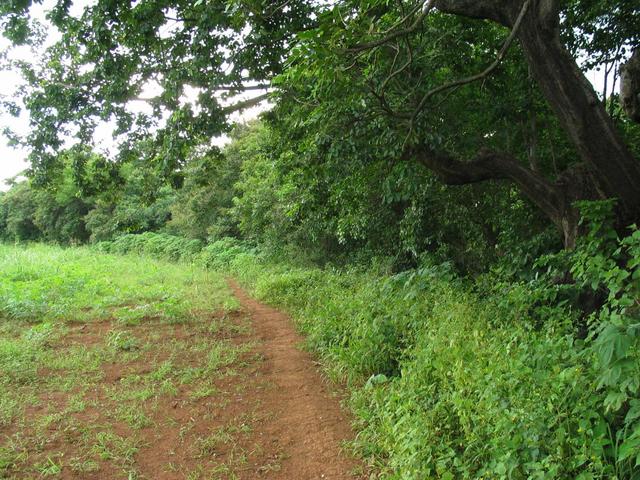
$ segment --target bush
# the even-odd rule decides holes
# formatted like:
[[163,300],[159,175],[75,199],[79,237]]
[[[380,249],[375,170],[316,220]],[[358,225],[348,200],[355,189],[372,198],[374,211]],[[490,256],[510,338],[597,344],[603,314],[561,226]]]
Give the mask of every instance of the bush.
[[105,253],[130,254],[140,254],[173,261],[185,261],[190,262],[196,260],[203,247],[203,243],[199,240],[192,240],[166,234],[148,232],[141,234],[129,234],[118,237],[112,241],[106,241],[95,243],[94,248]]
[[[384,460],[385,479],[457,478],[637,478],[639,423],[638,382],[640,378],[638,353],[637,302],[625,300],[637,295],[638,282],[619,281],[638,277],[640,234],[636,233],[613,244],[614,253],[596,255],[587,245],[579,247],[571,258],[578,288],[586,270],[598,277],[589,281],[598,289],[604,281],[612,294],[590,336],[582,340],[576,334],[576,313],[567,302],[557,302],[567,286],[550,285],[548,281],[496,284],[493,289],[478,289],[452,277],[449,267],[433,265],[392,276],[378,276],[363,272],[344,272],[270,264],[257,258],[234,261],[232,271],[262,299],[291,311],[316,352],[323,356],[334,377],[347,382],[352,392],[352,406],[358,417],[358,445],[362,453]],[[614,258],[617,251],[620,259],[604,263],[601,257]]]
[[199,258],[200,263],[207,268],[216,269],[228,269],[237,256],[251,252],[248,248],[233,238],[222,238],[211,243],[202,249]]

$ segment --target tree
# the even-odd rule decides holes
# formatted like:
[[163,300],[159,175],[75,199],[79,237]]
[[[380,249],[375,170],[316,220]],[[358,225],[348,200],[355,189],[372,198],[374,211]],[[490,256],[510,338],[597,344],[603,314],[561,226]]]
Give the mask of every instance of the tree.
[[[576,242],[579,215],[573,203],[587,199],[616,199],[619,229],[640,219],[640,165],[623,138],[604,104],[586,79],[575,59],[587,54],[587,66],[604,62],[609,71],[624,58],[625,51],[640,44],[640,9],[631,1],[493,0],[426,0],[395,6],[384,0],[343,0],[326,6],[302,0],[291,2],[221,2],[144,0],[133,5],[125,0],[100,0],[76,19],[69,14],[70,0],[60,0],[49,18],[64,33],[61,41],[49,50],[43,69],[22,65],[29,84],[26,102],[34,127],[29,140],[34,166],[47,167],[70,125],[75,124],[78,137],[86,141],[97,119],[117,118],[119,133],[131,132],[121,151],[124,156],[141,136],[152,136],[156,150],[151,156],[163,155],[168,168],[180,168],[191,146],[208,142],[212,135],[226,129],[225,114],[264,99],[263,95],[227,108],[216,94],[264,87],[271,81],[286,94],[296,82],[306,81],[315,102],[334,103],[346,84],[367,83],[370,93],[364,98],[370,118],[384,115],[397,133],[395,155],[398,160],[414,159],[432,171],[446,184],[455,185],[508,179],[557,226],[569,248]],[[526,141],[498,149],[492,139],[502,126],[492,125],[473,152],[454,139],[452,149],[442,139],[452,139],[447,116],[426,120],[427,112],[439,115],[446,108],[440,104],[468,97],[466,92],[476,84],[510,76],[500,70],[507,69],[519,74],[516,104],[528,97],[531,112]],[[577,158],[551,173],[543,167],[549,162],[538,149],[540,115],[551,124],[557,121]],[[132,100],[148,101],[161,128],[152,134],[152,117],[132,114],[127,105]],[[14,2],[0,12],[12,26],[27,12],[24,2]],[[441,38],[461,47],[463,55],[448,68],[441,55],[452,50]],[[163,92],[151,98],[141,98],[143,87],[155,81]],[[194,105],[182,99],[188,85],[195,88],[199,101]],[[552,120],[538,103],[540,93],[554,113]],[[527,93],[521,78],[535,79],[535,91]],[[299,74],[300,67],[310,69],[314,74]],[[521,113],[504,109],[505,116]],[[509,64],[507,54],[518,58]],[[458,115],[470,114],[458,108]]]
[[[150,156],[161,154],[165,159],[168,169],[180,167],[188,155],[189,146],[208,143],[212,137],[228,130],[226,115],[253,106],[265,99],[269,79],[281,71],[283,59],[295,33],[312,25],[312,3],[305,0],[274,2],[266,0],[215,2],[184,0],[144,0],[134,3],[127,0],[100,0],[88,6],[76,18],[71,14],[72,0],[58,0],[47,16],[53,27],[60,31],[63,38],[47,49],[39,65],[23,61],[13,66],[21,69],[26,82],[23,88],[25,106],[30,114],[32,131],[24,141],[29,145],[34,173],[47,172],[68,137],[75,136],[82,144],[91,144],[93,132],[98,122],[112,120],[118,124],[114,135],[121,135],[120,158],[125,158],[142,138],[153,138],[156,149]],[[0,10],[5,35],[17,43],[37,42],[37,35],[30,33],[29,12],[35,0],[4,2]],[[263,92],[257,96],[233,101],[238,92]],[[147,104],[143,114],[132,108],[132,102]],[[188,92],[198,100],[184,98]]]
[[37,207],[32,190],[28,182],[25,181],[14,184],[10,191],[3,194],[0,198],[0,235],[8,240],[17,241],[37,240],[41,233],[35,224],[34,219],[35,212]]
[[636,48],[630,59],[625,63],[621,69],[621,98],[622,106],[629,117],[633,120],[640,123],[640,48]]
[[171,209],[172,218],[167,226],[168,230],[190,238],[205,240],[239,236],[237,221],[232,215],[233,199],[236,192],[235,185],[239,178],[242,165],[251,155],[246,146],[247,139],[255,135],[258,125],[254,123],[247,125],[238,125],[230,132],[231,142],[221,151],[216,147],[204,153],[194,152],[184,171],[184,183],[176,196],[176,200]]
[[[573,204],[576,200],[616,198],[619,227],[625,226],[640,219],[640,164],[621,137],[607,111],[574,59],[564,43],[582,45],[575,37],[595,31],[602,37],[613,20],[595,14],[580,2],[569,2],[562,11],[560,2],[552,0],[493,1],[429,0],[398,11],[381,2],[371,2],[367,11],[359,3],[343,2],[332,12],[322,17],[320,28],[305,35],[304,42],[297,55],[302,68],[330,63],[343,72],[359,69],[362,78],[371,82],[372,95],[376,97],[386,115],[405,125],[410,134],[405,139],[399,156],[416,159],[439,176],[445,184],[454,185],[506,179],[512,182],[553,221],[563,234],[566,246],[573,246],[578,232],[579,215]],[[579,161],[569,165],[553,179],[538,169],[539,159],[530,159],[528,166],[521,161],[526,151],[488,149],[479,149],[468,159],[446,149],[434,137],[447,126],[427,132],[420,123],[428,112],[438,116],[440,103],[450,101],[467,86],[480,81],[492,82],[516,39],[530,73],[574,148]],[[446,51],[446,46],[433,46],[441,36],[459,44],[447,35],[448,25],[434,13],[436,9],[442,14],[453,15],[467,28],[475,28],[478,35],[469,41],[482,47],[488,28],[485,22],[475,26],[464,19],[489,21],[509,29],[501,47],[487,66],[465,76],[448,75],[444,80],[434,82],[436,62],[431,64],[432,71],[415,75],[428,52],[427,45]],[[606,2],[615,21],[624,16],[637,19],[635,24],[628,19],[625,25],[633,25],[616,38],[618,51],[640,42],[640,9],[625,2]],[[393,102],[389,91],[396,82],[404,83],[404,102]],[[560,22],[572,12],[571,19],[589,20],[586,25]],[[601,49],[610,48],[613,41],[602,41]],[[589,51],[590,57],[604,54],[600,51]],[[376,77],[369,72],[387,69]],[[407,85],[406,77],[415,78],[413,84]],[[473,62],[473,58],[465,56],[466,61]],[[495,134],[488,129],[486,136]]]

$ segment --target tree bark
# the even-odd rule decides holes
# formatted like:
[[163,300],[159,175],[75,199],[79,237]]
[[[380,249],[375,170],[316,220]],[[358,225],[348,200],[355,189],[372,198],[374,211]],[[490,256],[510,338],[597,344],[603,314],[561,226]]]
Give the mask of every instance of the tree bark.
[[623,109],[629,118],[635,122],[640,123],[640,47],[636,47],[630,59],[620,68],[621,86],[621,101]]
[[610,118],[591,85],[579,69],[575,61],[561,44],[558,32],[557,25],[550,27],[541,24],[537,17],[532,16],[523,22],[519,32],[519,39],[538,84],[574,145],[583,162],[596,172],[595,182],[604,198],[618,198],[623,221],[631,222],[640,218],[640,163],[634,158],[616,130]]

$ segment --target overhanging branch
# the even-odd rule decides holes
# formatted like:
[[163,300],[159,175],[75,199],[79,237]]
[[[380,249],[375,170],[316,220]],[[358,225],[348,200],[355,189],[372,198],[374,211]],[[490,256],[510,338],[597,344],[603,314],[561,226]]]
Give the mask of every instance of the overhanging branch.
[[429,99],[435,95],[441,92],[475,82],[483,79],[490,75],[500,64],[505,57],[515,38],[529,7],[531,0],[525,0],[522,6],[517,18],[509,35],[505,41],[494,61],[480,73],[473,75],[444,84],[434,88],[427,92],[421,99],[417,107],[414,111],[411,118],[409,130],[405,142],[408,140],[413,130],[415,121],[423,109]]
[[564,206],[558,187],[540,174],[524,166],[513,156],[506,153],[489,150],[481,150],[471,161],[461,161],[445,153],[436,152],[428,148],[423,148],[407,150],[402,157],[407,159],[412,158],[418,161],[438,176],[442,182],[448,185],[463,185],[477,183],[490,180],[509,180],[516,184],[531,201],[552,218],[557,218],[559,212]]
[[410,34],[417,30],[421,26],[422,22],[430,12],[435,4],[435,0],[426,0],[420,13],[409,27],[399,30],[394,30],[380,39],[356,45],[345,50],[350,53],[356,53],[378,47],[399,37],[405,36]]
[[245,100],[236,103],[222,108],[222,112],[226,115],[231,113],[249,108],[256,106],[269,98],[269,93],[265,93],[258,96]]
[[271,87],[267,84],[257,84],[253,85],[229,86],[217,86],[210,89],[216,91],[238,91],[238,92],[254,90],[265,90]]

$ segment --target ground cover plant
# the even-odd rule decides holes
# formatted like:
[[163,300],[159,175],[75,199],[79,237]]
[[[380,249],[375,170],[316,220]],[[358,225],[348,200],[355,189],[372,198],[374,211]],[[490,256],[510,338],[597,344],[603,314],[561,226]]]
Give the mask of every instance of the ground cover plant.
[[[220,274],[183,265],[169,264],[146,257],[102,255],[88,249],[65,249],[47,246],[16,247],[0,245],[0,447],[0,478],[126,478],[245,478],[255,461],[261,466],[259,444],[247,440],[258,418],[257,404],[237,402],[247,388],[252,388],[250,371],[260,364],[247,320],[238,312],[238,305]],[[264,464],[272,464],[274,459],[264,459]]]
[[[280,261],[228,239],[206,248],[191,259],[234,275],[259,298],[290,311],[307,337],[308,346],[322,357],[325,369],[334,380],[347,384],[351,392],[350,406],[356,416],[357,439],[352,446],[373,464],[381,479],[464,478],[601,478],[634,479],[639,473],[640,456],[638,452],[640,359],[637,328],[638,250],[640,235],[637,229],[623,240],[607,234],[606,205],[591,206],[590,233],[573,254],[545,259],[549,274],[528,282],[503,282],[500,271],[488,274],[473,283],[457,278],[450,265],[425,262],[420,268],[392,275],[382,266],[350,269],[321,268]],[[583,334],[579,311],[572,309],[570,300],[582,284],[607,293],[610,299],[589,318],[591,333]],[[556,274],[555,268],[570,268],[577,282],[563,285],[548,281]],[[133,239],[99,245],[103,250],[134,243]]]

